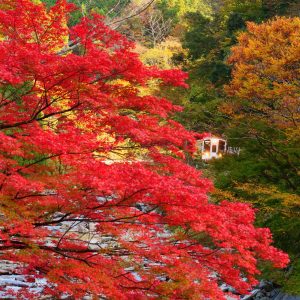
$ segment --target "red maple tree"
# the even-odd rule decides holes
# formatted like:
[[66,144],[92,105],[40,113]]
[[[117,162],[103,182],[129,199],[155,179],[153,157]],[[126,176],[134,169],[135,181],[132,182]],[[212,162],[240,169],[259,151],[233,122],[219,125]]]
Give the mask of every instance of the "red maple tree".
[[[184,299],[224,299],[224,294],[218,286],[221,281],[233,286],[237,291],[244,292],[255,282],[254,276],[259,273],[257,265],[260,260],[268,260],[278,267],[286,266],[288,256],[271,246],[271,235],[268,229],[254,228],[254,211],[248,204],[223,202],[218,204],[210,203],[207,194],[212,188],[211,181],[201,177],[201,173],[184,162],[184,152],[193,152],[194,136],[170,118],[179,108],[167,100],[141,93],[141,88],[154,80],[164,84],[183,86],[186,75],[178,70],[163,71],[144,66],[133,51],[134,45],[118,33],[105,26],[98,15],[82,19],[78,25],[68,29],[66,22],[71,7],[63,0],[47,11],[43,4],[34,4],[28,0],[1,0],[0,29],[2,37],[0,44],[0,224],[1,228],[0,241],[1,260],[17,263],[14,273],[25,275],[28,280],[47,279],[42,293],[58,298],[65,297],[80,299],[85,295],[107,299],[149,299],[153,298]],[[18,289],[19,298],[38,297],[34,290]]]

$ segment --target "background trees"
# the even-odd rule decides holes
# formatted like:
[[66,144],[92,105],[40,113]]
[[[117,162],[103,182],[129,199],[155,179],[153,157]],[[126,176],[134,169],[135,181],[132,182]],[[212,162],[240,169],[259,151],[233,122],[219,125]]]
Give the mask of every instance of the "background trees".
[[297,147],[299,140],[300,119],[299,110],[299,59],[298,54],[300,50],[299,40],[300,24],[299,18],[290,19],[286,18],[279,18],[273,21],[258,25],[248,23],[248,33],[241,34],[238,39],[238,46],[233,47],[229,62],[234,63],[231,83],[226,87],[228,94],[235,97],[231,102],[224,105],[224,110],[228,109],[228,115],[238,119],[237,124],[244,128],[243,135],[256,140],[256,146],[262,150],[261,157],[266,157],[268,161],[273,162],[273,167],[270,163],[265,175],[268,180],[296,192],[299,187],[299,153]]
[[[216,165],[219,172],[218,180],[221,186],[233,189],[238,196],[256,203],[261,211],[259,222],[272,228],[277,240],[278,245],[293,254],[295,271],[291,277],[291,282],[295,282],[298,275],[299,231],[299,143],[299,56],[299,18],[278,18],[260,25],[248,23],[248,33],[241,33],[238,38],[238,46],[232,48],[232,54],[228,62],[234,63],[233,76],[231,83],[226,88],[229,95],[233,97],[220,106],[221,111],[229,117],[230,123],[227,132],[228,136],[235,139],[243,149],[241,156],[235,160],[231,159]],[[295,293],[299,293],[299,285],[286,283]],[[260,185],[254,187],[254,183]],[[228,175],[228,164],[230,170]]]

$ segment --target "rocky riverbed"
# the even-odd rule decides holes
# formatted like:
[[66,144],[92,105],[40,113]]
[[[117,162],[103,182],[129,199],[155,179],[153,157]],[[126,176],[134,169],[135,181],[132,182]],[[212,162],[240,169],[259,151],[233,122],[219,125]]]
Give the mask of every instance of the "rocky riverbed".
[[295,296],[289,295],[281,291],[280,287],[277,285],[269,281],[263,280],[262,280],[258,286],[252,291],[250,295],[245,296],[240,299],[245,300],[300,300],[300,296]]

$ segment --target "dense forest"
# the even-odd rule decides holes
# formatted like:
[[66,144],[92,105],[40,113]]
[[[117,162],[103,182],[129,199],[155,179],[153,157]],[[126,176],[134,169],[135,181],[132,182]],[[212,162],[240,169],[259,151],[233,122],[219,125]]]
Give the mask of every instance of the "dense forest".
[[[148,265],[144,261],[159,261],[150,276],[142,267],[135,267],[135,273],[130,278],[118,276],[117,268],[102,256],[101,260],[89,263],[89,255],[78,257],[74,268],[66,261],[61,270],[71,269],[67,276],[84,280],[81,273],[91,272],[91,264],[109,265],[116,272],[111,277],[120,279],[120,288],[111,283],[106,271],[84,284],[71,287],[59,279],[60,271],[49,271],[49,278],[59,287],[57,291],[46,291],[58,298],[64,290],[75,297],[69,299],[82,299],[83,286],[93,294],[103,294],[105,299],[224,299],[206,279],[207,273],[194,274],[191,261],[202,260],[193,253],[201,250],[196,248],[184,254],[190,256],[178,264],[178,270],[173,271],[162,267],[171,262],[161,253],[179,251],[200,242],[212,272],[221,274],[216,283],[224,282],[244,294],[249,287],[232,282],[241,275],[234,272],[239,268],[251,286],[252,275],[278,284],[287,294],[300,295],[300,87],[300,2],[295,0],[68,0],[76,6],[69,8],[69,19],[61,17],[61,25],[55,25],[46,46],[50,47],[53,37],[61,31],[60,38],[51,47],[61,56],[50,68],[40,71],[50,55],[42,59],[41,65],[33,77],[23,77],[29,67],[21,69],[19,79],[5,73],[8,68],[1,67],[0,133],[19,141],[22,145],[35,144],[30,148],[5,140],[0,159],[9,166],[15,159],[20,166],[38,164],[35,170],[24,171],[24,179],[39,173],[45,182],[53,184],[50,194],[56,189],[65,197],[90,199],[94,188],[103,192],[116,207],[105,216],[116,220],[116,225],[102,222],[104,229],[99,229],[106,236],[124,235],[141,227],[141,223],[124,223],[122,230],[118,222],[131,213],[118,205],[129,199],[132,208],[140,205],[142,223],[166,222],[174,235],[173,246],[181,244],[179,250],[160,245],[155,248],[149,244],[161,244],[150,235],[157,230],[162,237],[166,232],[150,224],[148,229],[143,229],[134,246],[125,240],[118,249],[118,255],[132,253],[136,264]],[[79,113],[45,122],[47,114],[63,116],[77,105],[70,101],[59,103],[60,111],[41,109],[34,117],[41,126],[24,129],[30,122],[18,117],[14,107],[3,110],[2,103],[7,94],[28,98],[33,89],[30,84],[33,80],[38,88],[36,96],[50,94],[49,98],[74,87],[77,80],[84,86],[84,95],[90,99],[83,111],[91,114],[88,118]],[[82,200],[77,206],[70,200],[64,200],[74,211],[53,212],[54,220],[47,216],[54,208],[54,195],[47,203],[47,209],[40,207],[47,202],[24,202],[28,210],[18,210],[15,200],[28,197],[29,189],[15,193],[5,189],[4,177],[11,171],[2,169],[0,178],[3,182],[3,212],[13,208],[15,215],[7,214],[19,228],[23,216],[39,226],[68,221],[75,221],[83,214],[75,209],[91,210]],[[192,205],[191,194],[208,193],[209,203],[226,211],[225,219],[237,214],[236,218],[230,219],[234,227],[245,226],[241,231],[214,223],[209,218],[222,218],[217,209],[209,216],[199,209],[199,220],[202,212],[206,223],[194,226],[196,212],[180,209],[174,211],[161,201],[158,189],[163,189],[176,205],[178,199]],[[112,181],[101,179],[107,186],[96,183],[96,163],[91,160],[86,163],[60,157],[55,151],[62,147],[82,153],[87,150],[101,156],[127,157],[128,161],[150,158],[158,163],[137,169],[128,164],[122,169],[113,164],[100,170]],[[57,72],[68,78],[77,72],[75,66],[77,60],[61,61],[69,56],[63,52],[69,40],[69,50],[79,57],[86,51],[92,56],[86,62],[78,59],[79,69],[89,68],[94,83],[103,82],[99,90],[89,87],[85,73],[80,79],[72,79],[52,92],[40,78],[42,72]],[[239,154],[224,154],[222,158],[205,161],[197,151],[191,149],[192,138],[209,134],[225,138],[229,146],[240,149]],[[34,245],[30,251],[22,244],[35,228],[27,227],[17,244],[23,252],[6,255],[3,259],[30,263],[35,259],[42,263],[25,271],[29,273],[35,268],[43,274],[48,272],[42,258],[51,261],[42,245]],[[255,256],[238,247],[238,243],[242,244],[253,220],[257,228],[270,228],[274,241],[273,245],[289,255],[289,264],[282,256],[281,265],[266,254],[275,251],[268,248],[271,238],[252,234],[247,250],[261,242],[265,252]],[[12,9],[8,1],[3,1],[0,17],[2,37],[8,36],[15,42],[9,47],[16,47],[16,53],[26,53],[8,28],[10,20],[5,14]],[[48,126],[50,122],[55,123],[53,131],[58,130],[64,140],[54,147],[55,139],[50,134],[44,137],[53,146],[39,145],[42,139],[24,139],[25,135],[37,134]],[[62,251],[58,245],[69,246],[70,241],[63,242],[69,234],[68,228],[54,250],[55,254],[71,258],[84,250],[83,244],[74,252]],[[99,108],[91,95],[103,96],[107,97],[101,109],[114,117],[101,117],[106,127],[98,125],[95,111]],[[56,0],[36,0],[34,5],[54,14],[63,14],[57,7]],[[111,61],[91,44],[97,39],[108,54],[134,43],[133,50],[117,53]],[[146,282],[163,275],[165,284],[139,289],[134,282],[139,275]],[[71,173],[67,183],[56,183],[47,175],[56,173],[58,167],[58,174],[66,174],[73,168],[78,168],[78,172]],[[76,41],[83,40],[83,30],[94,30],[99,26],[102,36],[96,30],[93,42],[86,39],[86,49]],[[201,172],[214,183],[214,188],[206,181],[200,182],[195,172]],[[71,138],[64,135],[72,125],[85,133],[74,132]],[[41,185],[27,181],[23,183],[35,191],[41,190]],[[97,280],[108,282],[105,289],[93,289]],[[96,21],[84,29],[85,20],[97,20],[98,13],[103,29]],[[111,71],[113,75],[109,86],[101,76]],[[130,273],[131,261],[124,259],[122,268]],[[19,148],[10,156],[3,154],[10,146]],[[30,209],[45,213],[46,217],[40,220]],[[219,241],[231,234],[237,238],[227,243]],[[172,159],[183,158],[187,165],[168,161]],[[101,218],[99,211],[82,219]],[[98,149],[96,143],[101,135],[105,141]],[[226,254],[221,249],[233,246],[234,251]],[[73,37],[63,30],[74,26]],[[41,157],[43,150],[51,159],[52,163]],[[130,281],[133,287],[127,294],[126,280]],[[12,246],[1,243],[0,252]],[[166,98],[172,102],[161,102],[155,106],[154,102]],[[255,208],[256,218],[248,211],[249,207]],[[17,69],[21,58],[10,65]],[[31,64],[40,64],[30,54]],[[152,181],[155,188],[150,192],[147,187]],[[129,71],[121,71],[120,66],[128,65]],[[197,278],[206,284],[196,287]],[[7,240],[8,228],[0,239]],[[101,65],[103,70],[98,71],[92,65]],[[113,146],[107,135],[115,137]],[[56,64],[61,64],[65,67],[57,71]],[[92,173],[84,179],[81,172]],[[152,255],[143,248],[147,243]],[[27,254],[35,252],[34,258],[29,259]],[[125,198],[117,200],[121,190]],[[134,191],[133,184],[140,187],[139,191]],[[20,154],[23,146],[28,154]],[[100,252],[110,256],[106,248]],[[157,125],[153,116],[160,116]],[[153,204],[149,199],[152,192],[154,196]],[[41,231],[43,238],[48,239],[47,234]],[[80,260],[84,261],[86,268],[80,265]],[[99,137],[91,136],[97,130]],[[184,245],[189,238],[192,244]],[[34,107],[32,115],[40,108]],[[241,256],[232,257],[237,251]],[[92,55],[104,58],[96,60]],[[279,259],[283,254],[274,254]],[[181,125],[190,131],[189,135]],[[117,138],[116,132],[123,133]],[[28,99],[29,107],[33,100]],[[23,137],[17,137],[23,131]],[[258,266],[259,272],[253,269]]]

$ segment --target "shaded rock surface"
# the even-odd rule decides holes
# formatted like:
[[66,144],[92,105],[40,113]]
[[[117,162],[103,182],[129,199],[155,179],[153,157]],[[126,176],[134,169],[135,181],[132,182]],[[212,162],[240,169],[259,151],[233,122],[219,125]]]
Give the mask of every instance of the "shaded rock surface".
[[242,295],[241,300],[300,300],[300,296],[297,296],[289,295],[281,291],[278,285],[268,281],[262,280],[258,286],[252,291],[250,295],[243,296]]

